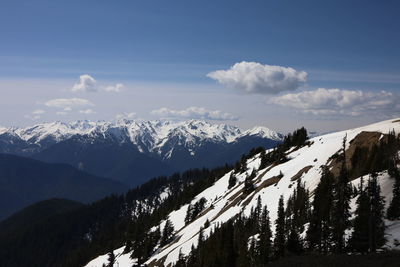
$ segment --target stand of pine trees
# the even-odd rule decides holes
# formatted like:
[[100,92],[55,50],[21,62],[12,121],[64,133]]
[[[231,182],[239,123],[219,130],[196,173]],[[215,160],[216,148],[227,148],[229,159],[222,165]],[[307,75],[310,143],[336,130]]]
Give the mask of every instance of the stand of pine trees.
[[[186,257],[181,256],[178,266],[264,266],[271,262],[277,263],[286,258],[296,255],[304,255],[312,258],[316,255],[344,255],[349,252],[373,253],[384,244],[384,200],[380,194],[380,188],[375,171],[367,177],[367,185],[362,177],[360,187],[354,193],[350,183],[355,168],[371,171],[384,170],[383,164],[376,162],[368,168],[362,165],[367,163],[353,160],[349,170],[346,163],[346,145],[347,141],[345,136],[339,158],[341,166],[338,176],[334,176],[327,166],[323,167],[320,181],[314,192],[312,203],[309,202],[310,194],[305,188],[304,184],[299,179],[293,194],[287,198],[286,205],[282,195],[278,203],[277,218],[275,222],[275,235],[273,239],[267,206],[262,206],[260,198],[248,218],[241,215],[236,219],[232,219],[213,231],[207,239],[200,241],[198,247],[194,247],[190,255]],[[393,198],[387,213],[388,219],[400,219],[400,172],[396,166],[399,162],[397,158],[398,146],[400,138],[391,133],[388,139],[366,152],[366,158],[375,158],[374,153],[381,155],[382,161],[393,164],[389,167],[389,173],[395,180],[393,191]],[[272,155],[260,153],[265,162],[261,164],[260,170],[271,164]],[[350,200],[355,197],[357,205],[353,219],[350,215]],[[347,231],[353,228],[352,234],[348,236]],[[396,149],[389,147],[394,145]],[[277,155],[277,151],[271,153]]]

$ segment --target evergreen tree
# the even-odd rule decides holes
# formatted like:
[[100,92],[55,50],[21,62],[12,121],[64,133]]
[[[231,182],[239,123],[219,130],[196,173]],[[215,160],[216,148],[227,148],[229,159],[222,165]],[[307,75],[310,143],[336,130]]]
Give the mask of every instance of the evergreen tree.
[[201,247],[202,244],[205,238],[204,239],[203,227],[200,227],[198,239],[198,248]]
[[185,267],[186,265],[186,263],[184,255],[183,256],[182,251],[180,248],[179,253],[178,260],[174,266],[175,267]]
[[354,220],[354,230],[350,240],[350,245],[353,250],[360,252],[373,252],[385,243],[384,232],[385,227],[383,219],[384,203],[383,197],[380,196],[380,187],[377,182],[377,177],[374,172],[369,180],[365,191],[362,187],[362,180],[360,187],[360,194],[357,203],[356,216]]
[[107,267],[113,267],[115,263],[115,256],[113,252],[114,251],[110,251],[108,254],[108,262]]
[[268,158],[267,158],[265,149],[263,149],[260,154],[261,161],[260,165],[259,170],[263,169],[267,167],[269,163],[268,160]]
[[289,230],[289,234],[287,238],[287,242],[286,245],[287,249],[290,253],[299,254],[302,252],[303,252],[303,248],[302,241],[301,241],[299,233],[296,228],[292,228]]
[[396,220],[400,219],[400,173],[396,166],[395,167],[396,164],[393,160],[391,164],[390,163],[389,174],[390,176],[395,179],[395,181],[393,187],[393,196],[388,208],[387,213],[387,218],[390,220]]
[[194,207],[190,204],[189,203],[187,210],[185,218],[185,225],[191,222],[192,220],[193,209]]
[[173,236],[174,227],[173,226],[172,222],[168,219],[167,219],[164,227],[163,230],[160,243],[160,246],[164,246],[165,245],[170,241]]
[[264,206],[261,214],[260,221],[260,228],[259,239],[256,245],[257,257],[257,264],[260,265],[264,264],[271,260],[272,252],[272,240],[271,242],[272,235],[270,225],[269,210],[268,212],[267,206]]
[[251,193],[254,189],[254,185],[252,179],[253,179],[251,174],[250,176],[245,177],[244,188],[244,193],[247,194]]
[[363,179],[361,176],[361,180],[359,190],[359,195],[356,202],[357,206],[355,213],[354,223],[353,221],[354,229],[352,235],[349,241],[350,248],[355,251],[362,252],[367,252],[369,247],[369,227],[368,223],[370,215],[370,201],[367,192],[363,187]]
[[345,240],[345,231],[349,228],[350,224],[349,218],[350,216],[350,205],[349,205],[352,193],[352,189],[348,182],[349,180],[347,168],[346,163],[346,147],[347,135],[343,138],[343,143],[341,159],[341,167],[340,172],[335,185],[334,192],[333,220],[333,233],[332,237],[335,250],[340,253],[344,252],[346,243]]
[[261,197],[260,194],[257,198],[257,202],[256,207],[254,211],[254,217],[255,217],[254,219],[256,223],[256,229],[258,232],[259,228],[259,224],[260,218],[262,211],[262,206]]
[[380,187],[377,181],[377,174],[373,173],[368,183],[368,191],[370,203],[370,209],[369,224],[368,222],[369,228],[369,252],[375,252],[377,248],[381,247],[385,242],[384,234],[385,226],[383,219],[384,213],[384,203],[385,203],[383,198],[380,194]]
[[204,224],[204,228],[208,228],[210,225],[209,219],[207,218],[206,222]]
[[233,187],[236,185],[237,180],[233,172],[232,172],[229,178],[228,185],[228,189],[232,188]]
[[308,245],[309,249],[317,251],[321,253],[328,253],[331,247],[332,233],[332,221],[333,193],[334,179],[333,175],[326,166],[323,166],[321,178],[319,183],[317,187],[314,192],[314,197],[312,205],[312,209],[309,227],[307,231],[307,237]]
[[306,191],[304,184],[302,184],[300,178],[297,183],[297,186],[293,193],[289,198],[287,205],[286,212],[286,220],[287,242],[287,248],[289,252],[297,254],[301,253],[304,249],[303,248],[303,241],[300,237],[300,235],[304,230],[304,226],[309,220],[310,215],[309,194],[307,189]]
[[248,250],[250,266],[255,266],[257,261],[256,243],[255,237],[253,235],[250,240],[249,251]]
[[285,252],[285,247],[286,243],[285,238],[285,212],[283,195],[281,195],[279,200],[277,218],[275,222],[275,232],[274,247],[275,257],[278,258],[284,256]]

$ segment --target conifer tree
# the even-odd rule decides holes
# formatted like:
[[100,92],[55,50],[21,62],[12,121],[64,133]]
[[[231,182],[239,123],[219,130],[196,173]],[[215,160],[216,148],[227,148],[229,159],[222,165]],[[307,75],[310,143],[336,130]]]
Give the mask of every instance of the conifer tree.
[[271,242],[272,235],[270,225],[269,210],[268,212],[267,206],[264,206],[261,214],[260,221],[260,230],[259,239],[256,245],[257,257],[257,264],[261,265],[266,263],[271,260],[272,252],[272,240]]
[[384,213],[384,198],[380,194],[381,190],[379,185],[377,181],[377,174],[373,173],[368,183],[368,191],[370,203],[369,229],[369,252],[375,252],[377,248],[381,247],[385,242],[384,234],[385,226],[383,219]]
[[287,204],[286,213],[286,221],[287,243],[287,248],[289,252],[297,254],[301,253],[304,249],[303,248],[303,241],[300,237],[300,233],[304,232],[304,226],[309,220],[310,207],[309,206],[309,194],[307,189],[306,191],[304,184],[302,184],[300,178],[297,183],[297,186],[293,193],[290,197]]
[[245,179],[244,186],[244,193],[247,194],[251,193],[254,189],[254,185],[252,180],[255,176],[255,174],[254,169],[251,175],[246,177]]
[[312,205],[312,209],[309,227],[307,231],[307,237],[308,245],[309,249],[315,250],[321,253],[327,253],[330,249],[331,245],[332,233],[332,221],[331,214],[332,216],[333,198],[333,187],[334,179],[333,175],[326,166],[323,166],[321,178],[319,183],[317,187],[314,192],[314,197]]
[[255,237],[253,235],[250,240],[249,251],[248,250],[250,266],[255,266],[257,261],[256,243]]
[[178,260],[174,266],[175,267],[185,267],[186,265],[186,263],[184,255],[182,254],[182,250],[180,249],[179,251]]
[[193,210],[194,207],[189,203],[186,214],[185,218],[184,222],[185,220],[185,225],[191,222],[192,218]]
[[348,184],[349,180],[348,173],[346,165],[346,148],[347,134],[343,140],[342,152],[341,161],[341,167],[340,172],[335,185],[334,194],[333,219],[333,233],[332,237],[334,246],[336,252],[340,253],[344,252],[346,244],[345,239],[345,231],[349,228],[350,224],[349,217],[350,219],[350,202],[352,191],[352,187]]
[[228,185],[228,189],[232,188],[233,187],[236,185],[237,180],[233,172],[232,172],[229,178]]
[[198,248],[201,246],[204,240],[204,238],[203,227],[200,227],[198,239]]
[[394,161],[390,163],[389,174],[393,179],[394,177],[395,181],[393,187],[393,196],[388,208],[387,213],[387,218],[390,220],[396,220],[400,219],[400,173],[396,166],[395,167],[396,163]]
[[160,243],[160,246],[164,246],[165,245],[169,242],[173,235],[174,228],[172,222],[168,219],[167,219],[164,227],[163,230]]
[[289,234],[287,238],[287,242],[286,245],[287,249],[290,253],[299,254],[303,251],[303,248],[302,241],[301,241],[299,233],[296,228],[292,227],[289,231]]
[[358,190],[359,194],[356,202],[357,206],[355,213],[354,223],[353,221],[354,228],[353,232],[349,241],[350,248],[355,251],[362,252],[367,252],[369,247],[369,225],[368,225],[370,213],[370,203],[369,198],[367,192],[363,187],[363,179],[361,176],[360,186]]
[[377,177],[374,172],[369,180],[367,188],[364,190],[362,187],[362,180],[361,182],[359,198],[357,200],[356,216],[354,220],[354,229],[350,241],[350,245],[353,250],[360,252],[373,252],[385,243],[384,232],[385,227],[383,219],[384,203],[383,197],[380,196],[380,187],[377,181]]
[[113,251],[110,251],[108,254],[108,262],[107,267],[113,267],[115,263],[115,256]]
[[261,197],[260,194],[257,198],[257,202],[255,210],[254,209],[255,215],[255,219],[257,226],[256,228],[258,232],[258,229],[259,223],[262,210],[262,206]]
[[285,212],[283,195],[281,195],[279,200],[278,207],[277,218],[275,222],[275,232],[274,247],[275,257],[278,258],[284,256],[285,252],[285,247],[286,243],[285,238],[286,233],[285,232]]

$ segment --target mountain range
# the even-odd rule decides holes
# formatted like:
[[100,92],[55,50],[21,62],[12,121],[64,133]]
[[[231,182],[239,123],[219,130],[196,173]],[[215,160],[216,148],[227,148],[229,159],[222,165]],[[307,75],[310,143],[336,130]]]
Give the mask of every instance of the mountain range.
[[79,121],[68,123],[59,122],[45,123],[23,128],[15,127],[0,127],[0,153],[13,154],[28,157],[50,163],[65,163],[94,175],[117,180],[130,186],[136,186],[153,177],[170,174],[192,168],[213,167],[228,163],[232,163],[252,148],[261,146],[267,148],[272,148],[282,141],[283,135],[264,127],[255,127],[249,130],[243,131],[237,127],[223,124],[212,124],[206,121],[194,120],[183,122],[161,121],[120,120],[116,122],[97,121]]

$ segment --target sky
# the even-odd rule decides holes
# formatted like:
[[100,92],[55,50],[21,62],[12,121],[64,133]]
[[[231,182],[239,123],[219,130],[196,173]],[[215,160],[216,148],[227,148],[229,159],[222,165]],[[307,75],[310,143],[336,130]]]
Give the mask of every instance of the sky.
[[355,127],[381,120],[400,117],[400,1],[352,1],[284,1],[253,0],[249,1],[191,1],[120,0],[116,1],[91,0],[79,1],[37,1],[1,0],[0,5],[0,126],[25,126],[48,121],[137,119],[168,119],[175,120],[204,119],[219,123],[227,123],[246,128],[262,125],[285,133],[303,125],[312,131],[325,132]]

